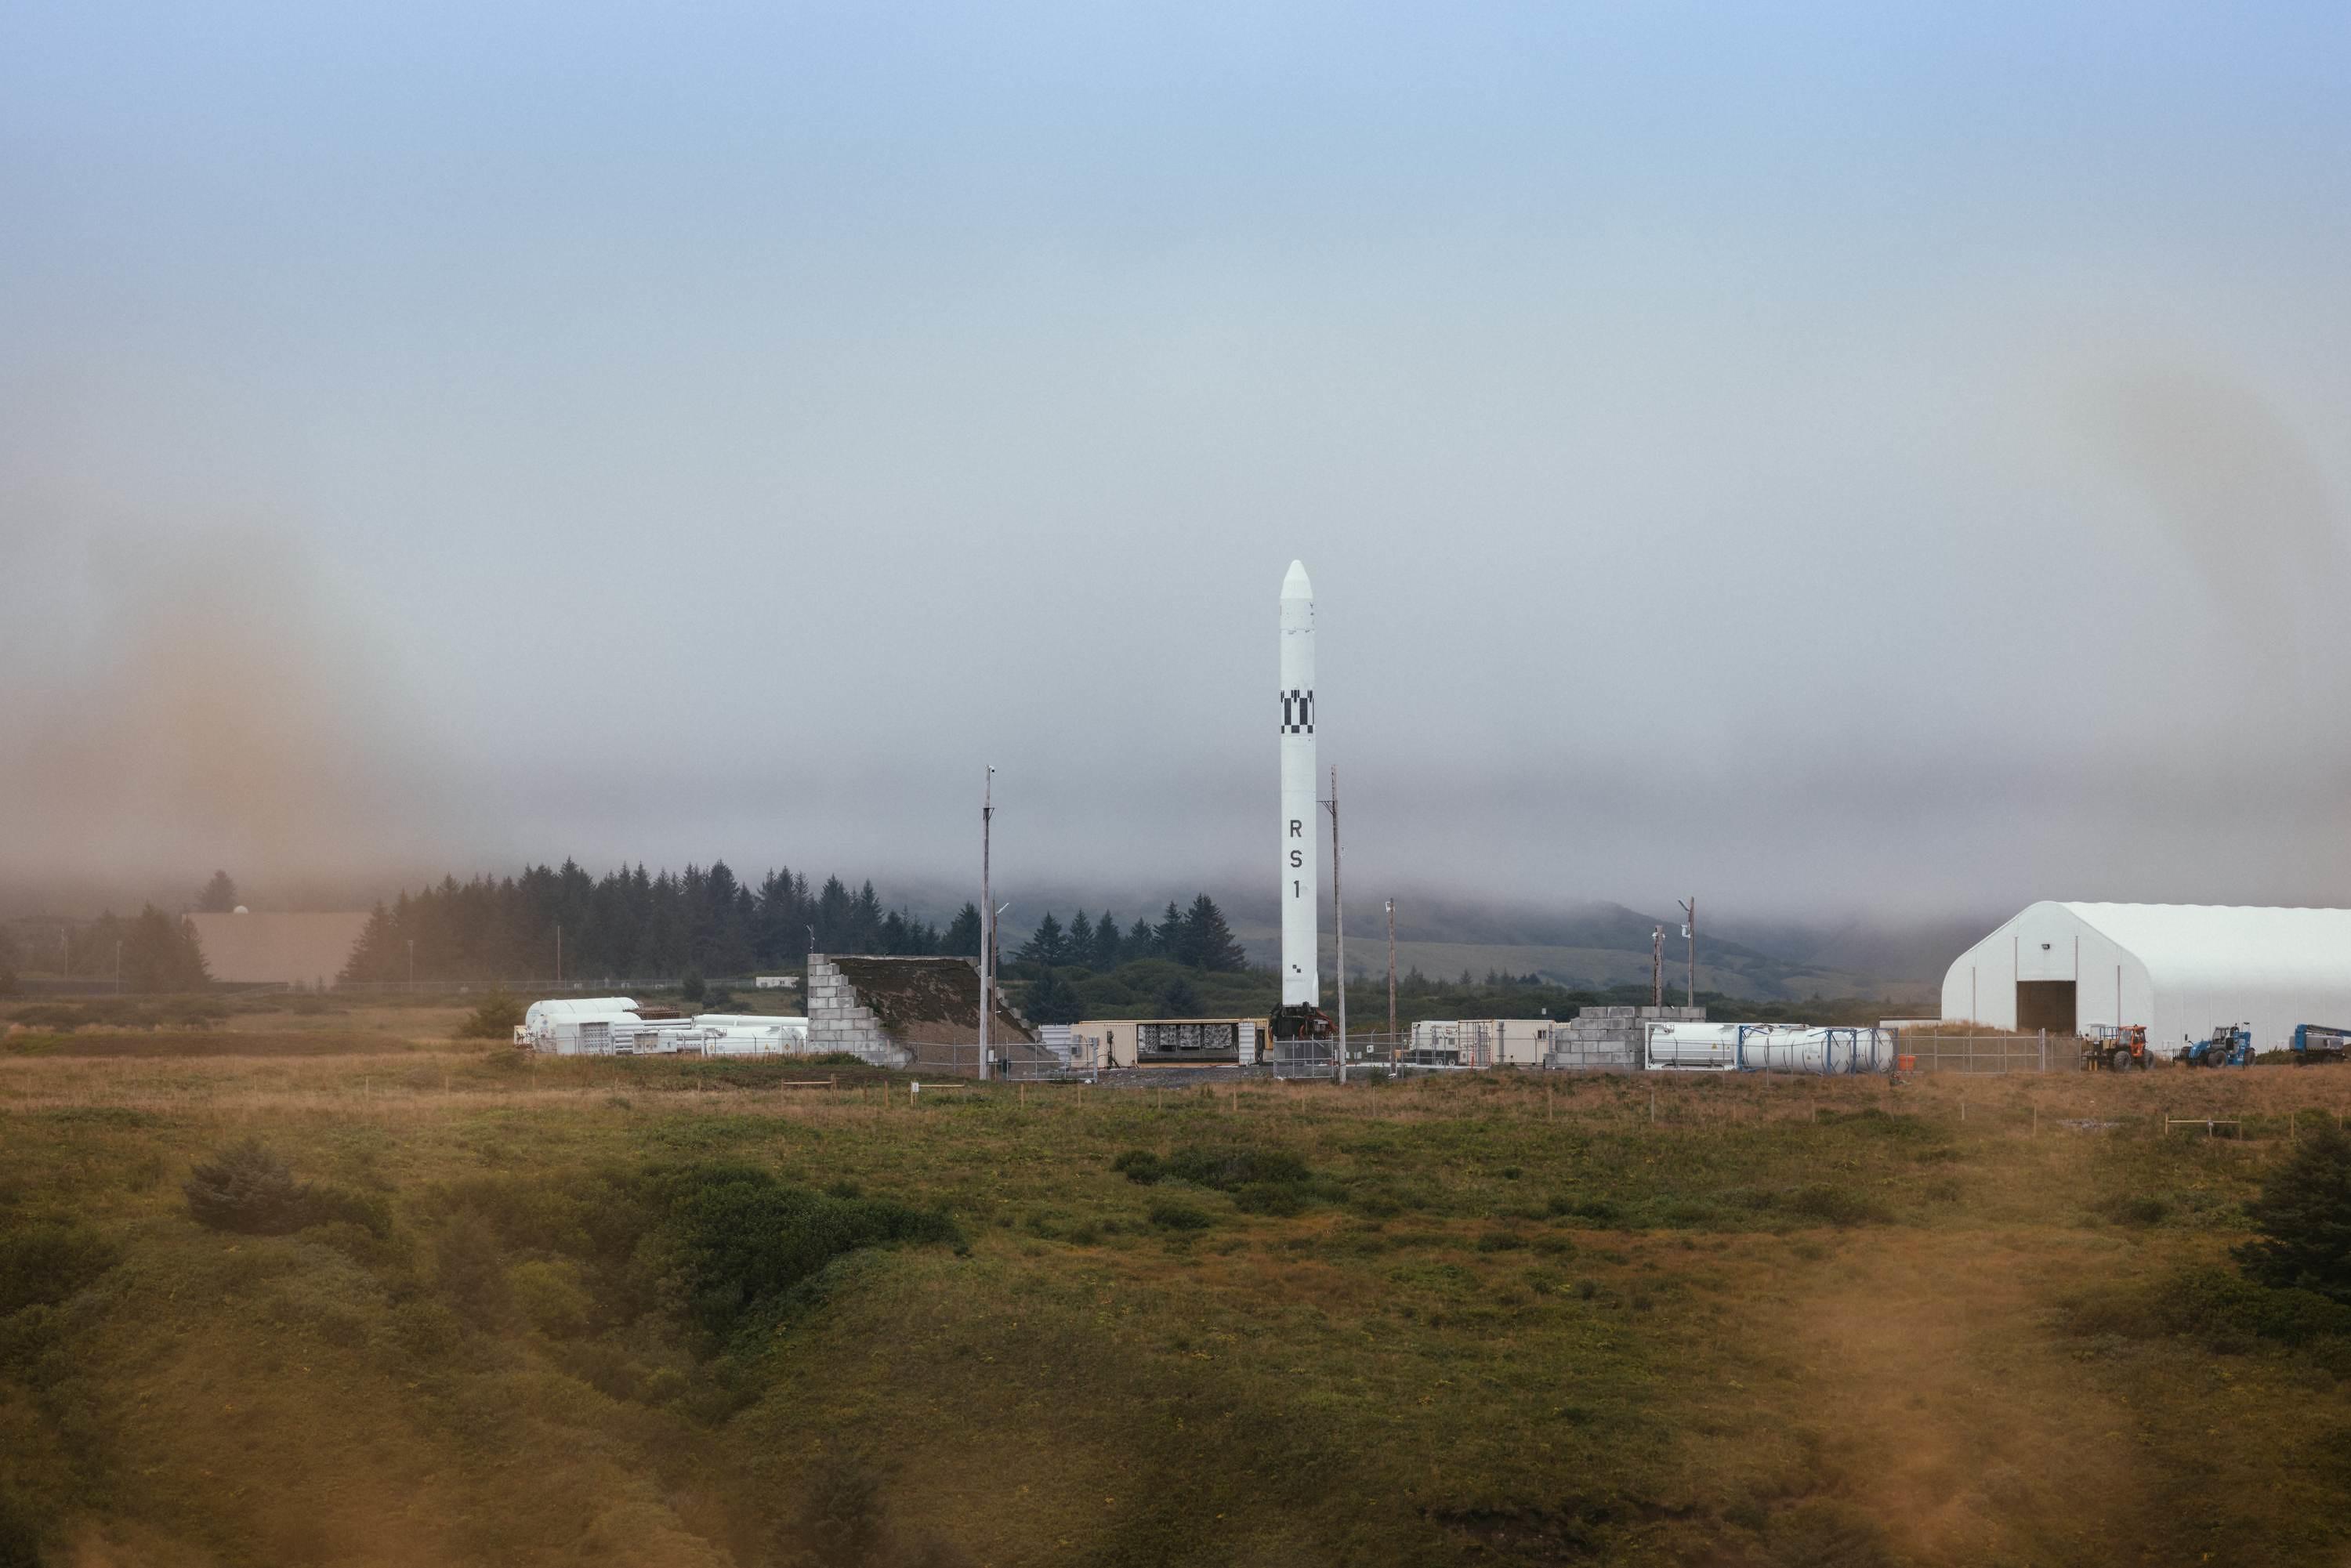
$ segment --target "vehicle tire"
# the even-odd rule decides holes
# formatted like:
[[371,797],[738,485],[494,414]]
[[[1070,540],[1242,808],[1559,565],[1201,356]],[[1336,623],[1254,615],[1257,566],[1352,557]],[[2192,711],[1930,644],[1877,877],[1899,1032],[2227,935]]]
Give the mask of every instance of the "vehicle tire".
[[2126,1072],[2130,1070],[2132,1063],[2130,1053],[2126,1051],[2117,1050],[2110,1053],[2108,1063],[2109,1070],[2116,1072]]

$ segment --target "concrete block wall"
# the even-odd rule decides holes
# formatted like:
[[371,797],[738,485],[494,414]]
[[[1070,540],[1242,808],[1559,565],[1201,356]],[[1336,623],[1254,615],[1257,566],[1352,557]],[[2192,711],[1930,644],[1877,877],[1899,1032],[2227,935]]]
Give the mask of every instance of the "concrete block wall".
[[1544,1060],[1545,1067],[1558,1070],[1635,1071],[1642,1069],[1646,1025],[1655,1022],[1703,1022],[1704,1008],[1671,1007],[1589,1007],[1580,1009],[1575,1018],[1554,1026],[1551,1051]]
[[808,959],[807,1004],[809,1025],[807,1051],[811,1054],[848,1052],[877,1066],[903,1069],[913,1064],[914,1053],[890,1037],[876,1016],[858,1000],[855,988],[829,959],[812,953]]

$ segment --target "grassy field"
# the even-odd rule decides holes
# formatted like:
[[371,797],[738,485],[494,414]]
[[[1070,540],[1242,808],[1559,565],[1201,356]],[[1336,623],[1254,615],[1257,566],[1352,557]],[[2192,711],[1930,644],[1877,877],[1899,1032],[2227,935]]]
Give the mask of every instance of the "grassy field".
[[[2351,1316],[2298,1293],[2252,1291],[2225,1267],[2248,1194],[2296,1135],[2351,1106],[2351,1072],[2286,1070],[1937,1082],[1492,1078],[1396,1084],[1127,1092],[1080,1087],[935,1091],[872,1072],[661,1061],[539,1061],[444,1042],[461,1010],[401,1008],[323,1018],[306,1053],[278,1011],[110,1054],[83,1048],[107,1031],[21,1032],[0,1043],[0,1563],[2343,1563],[2351,1547]],[[197,1164],[254,1138],[324,1189],[301,1228],[247,1235],[198,1225],[181,1187]],[[2161,1125],[2164,1115],[2233,1118],[2237,1138]],[[248,1033],[273,1054],[220,1051]]]

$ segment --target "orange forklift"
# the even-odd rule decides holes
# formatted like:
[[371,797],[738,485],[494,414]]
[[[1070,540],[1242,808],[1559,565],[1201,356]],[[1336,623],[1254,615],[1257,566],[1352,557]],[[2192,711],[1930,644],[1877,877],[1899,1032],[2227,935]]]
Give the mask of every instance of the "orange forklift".
[[2146,1025],[2120,1026],[2092,1025],[2083,1036],[2083,1064],[2085,1070],[2120,1071],[2145,1071],[2148,1065]]

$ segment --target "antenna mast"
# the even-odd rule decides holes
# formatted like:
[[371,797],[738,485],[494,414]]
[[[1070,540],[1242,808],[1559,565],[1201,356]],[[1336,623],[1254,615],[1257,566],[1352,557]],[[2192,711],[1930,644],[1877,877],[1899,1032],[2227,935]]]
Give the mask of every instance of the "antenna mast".
[[1343,1084],[1346,1081],[1347,1055],[1347,975],[1344,957],[1343,915],[1340,888],[1341,874],[1339,805],[1335,764],[1331,770],[1331,797],[1327,804],[1332,825],[1332,879],[1338,992],[1338,1014],[1337,1081]]
[[982,814],[983,838],[981,956],[978,1030],[978,1080],[985,1082],[989,1078],[989,1024],[992,1012],[993,961],[995,940],[995,912],[991,885],[992,779],[995,768],[990,765],[986,769]]

